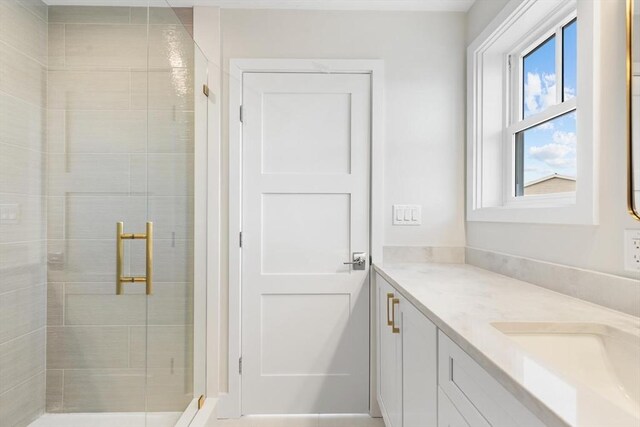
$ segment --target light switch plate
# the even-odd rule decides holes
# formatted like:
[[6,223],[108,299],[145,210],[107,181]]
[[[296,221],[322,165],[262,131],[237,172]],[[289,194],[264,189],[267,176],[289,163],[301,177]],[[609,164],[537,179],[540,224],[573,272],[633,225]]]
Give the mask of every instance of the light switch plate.
[[412,226],[421,225],[421,205],[393,205],[392,217],[392,221],[393,225]]
[[624,252],[625,260],[625,270],[640,273],[640,230],[625,230],[625,237],[624,242],[625,248]]

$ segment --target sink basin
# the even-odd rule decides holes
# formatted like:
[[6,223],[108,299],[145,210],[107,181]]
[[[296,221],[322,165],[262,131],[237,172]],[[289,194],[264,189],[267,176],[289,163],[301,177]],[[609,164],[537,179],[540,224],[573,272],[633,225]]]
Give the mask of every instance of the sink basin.
[[640,338],[606,325],[583,323],[544,323],[502,322],[491,325],[514,341],[529,355],[543,363],[560,374],[578,381],[635,416],[640,418]]

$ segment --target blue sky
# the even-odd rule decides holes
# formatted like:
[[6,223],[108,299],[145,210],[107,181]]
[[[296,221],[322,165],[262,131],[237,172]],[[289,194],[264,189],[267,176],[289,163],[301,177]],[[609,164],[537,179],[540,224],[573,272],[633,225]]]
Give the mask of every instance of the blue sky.
[[[524,137],[525,146],[524,155],[524,178],[525,183],[556,173],[576,177],[576,114],[573,112],[546,122],[526,131]],[[533,52],[524,58],[524,80],[523,109],[524,117],[543,111],[550,105],[556,104],[556,84],[555,59],[556,41],[554,36]],[[564,96],[565,100],[575,96],[576,90],[576,41],[577,23],[574,22],[564,28],[563,40],[564,72]]]

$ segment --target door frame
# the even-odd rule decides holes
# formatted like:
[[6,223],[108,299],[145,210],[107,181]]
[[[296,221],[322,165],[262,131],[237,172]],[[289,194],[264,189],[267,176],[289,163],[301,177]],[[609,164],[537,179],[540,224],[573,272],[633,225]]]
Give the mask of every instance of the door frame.
[[[240,109],[242,102],[243,74],[248,72],[309,73],[347,73],[370,74],[371,82],[370,213],[370,251],[373,263],[381,263],[384,228],[384,181],[383,177],[384,141],[384,61],[377,59],[336,60],[332,59],[231,59],[229,67],[229,246],[229,323],[228,337],[229,341],[228,354],[228,393],[221,395],[218,404],[218,417],[223,418],[239,418],[241,414],[241,376],[239,372],[239,361],[241,354],[241,256],[239,241],[242,223],[242,124],[240,120]],[[370,320],[370,381],[369,387],[371,415],[379,416],[376,398],[375,371],[375,331]],[[371,293],[370,319],[376,317],[371,315],[375,299]]]

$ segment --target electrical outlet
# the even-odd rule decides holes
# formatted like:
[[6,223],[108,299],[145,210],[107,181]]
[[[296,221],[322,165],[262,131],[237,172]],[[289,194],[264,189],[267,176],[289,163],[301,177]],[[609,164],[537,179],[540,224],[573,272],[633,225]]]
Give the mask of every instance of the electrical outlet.
[[20,217],[20,208],[18,204],[4,204],[0,206],[0,224],[5,225],[14,225],[19,223]]
[[640,230],[625,230],[625,270],[633,272],[640,272]]

